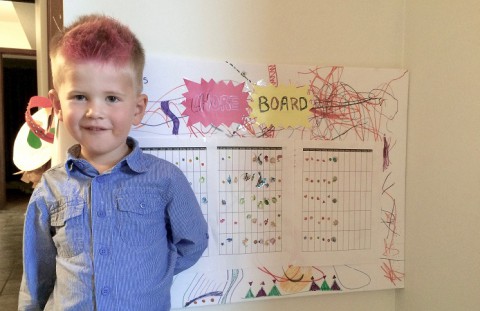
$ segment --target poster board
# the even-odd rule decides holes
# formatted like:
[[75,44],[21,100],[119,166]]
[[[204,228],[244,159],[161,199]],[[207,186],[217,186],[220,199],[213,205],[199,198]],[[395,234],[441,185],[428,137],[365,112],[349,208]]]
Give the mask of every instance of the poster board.
[[190,181],[210,230],[210,245],[197,265],[175,277],[172,289],[172,308],[179,308],[240,302],[248,300],[403,287],[404,255],[406,120],[407,113],[408,73],[401,69],[375,69],[273,64],[241,64],[230,60],[212,61],[161,57],[148,54],[143,90],[149,97],[147,112],[141,125],[132,129],[131,135],[138,139],[144,151],[166,159],[179,166]]

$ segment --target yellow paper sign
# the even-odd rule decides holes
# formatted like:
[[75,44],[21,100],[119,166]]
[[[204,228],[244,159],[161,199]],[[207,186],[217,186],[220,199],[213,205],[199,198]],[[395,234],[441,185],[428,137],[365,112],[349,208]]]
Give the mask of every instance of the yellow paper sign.
[[288,127],[298,127],[296,126],[310,127],[309,118],[311,114],[310,110],[312,106],[312,97],[308,92],[308,87],[297,87],[293,85],[285,86],[280,85],[278,86],[269,85],[264,87],[260,86],[255,87],[252,97],[253,101],[249,104],[251,108],[250,118],[255,118],[257,122],[261,124]]

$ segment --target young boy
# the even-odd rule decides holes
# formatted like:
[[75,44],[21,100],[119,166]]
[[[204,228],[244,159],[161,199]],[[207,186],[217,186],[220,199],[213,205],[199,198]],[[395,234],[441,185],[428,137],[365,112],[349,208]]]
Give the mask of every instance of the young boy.
[[182,172],[173,164],[142,152],[137,142],[128,136],[131,125],[139,125],[146,110],[147,96],[142,93],[142,78],[145,59],[143,48],[138,40],[127,27],[107,16],[91,15],[81,18],[52,40],[51,58],[54,89],[48,93],[59,119],[79,144],[69,148],[66,163],[53,167],[45,173],[31,197],[26,214],[24,237],[24,273],[19,298],[19,310],[170,310],[170,291],[173,275],[190,267],[200,258],[208,243],[208,229],[192,189]]

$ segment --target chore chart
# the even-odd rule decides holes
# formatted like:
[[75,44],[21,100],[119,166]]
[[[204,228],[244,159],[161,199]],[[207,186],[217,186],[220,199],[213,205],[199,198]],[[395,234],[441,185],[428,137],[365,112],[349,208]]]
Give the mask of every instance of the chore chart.
[[143,151],[170,162],[180,168],[190,183],[209,226],[210,236],[209,246],[202,258],[193,270],[211,268],[211,260],[215,261],[216,267],[231,268],[255,266],[260,262],[286,261],[289,257],[292,236],[293,228],[292,217],[284,217],[284,206],[290,206],[293,195],[293,145],[286,140],[273,141],[245,139],[232,145],[231,141],[221,139],[193,140],[171,139],[162,140],[162,146],[153,147],[155,140],[144,139],[141,147]]
[[277,252],[282,250],[282,221],[283,217],[282,206],[282,175],[283,153],[281,147],[255,147],[217,146],[219,164],[219,200],[220,204],[219,209],[219,246],[220,254],[225,255]]
[[374,186],[374,177],[379,171],[375,165],[373,148],[343,148],[314,144],[304,144],[296,149],[296,162],[299,168],[297,179],[299,184],[297,188],[297,196],[301,202],[301,214],[297,213],[299,219],[297,223],[300,231],[298,236],[301,240],[301,253],[306,254],[314,254],[323,256],[327,258],[333,258],[350,251],[355,251],[359,254],[368,255],[373,249],[372,236],[376,234],[374,222],[375,211],[380,206],[374,198],[378,196],[378,190]]
[[373,155],[372,149],[341,149],[303,148],[303,198],[302,202],[303,220],[302,230],[303,234],[303,251],[337,251],[361,249],[369,249],[371,245],[371,231]]
[[146,112],[141,124],[132,128],[131,134],[145,151],[172,162],[184,172],[191,184],[209,227],[209,244],[206,254],[191,268],[175,277],[172,289],[172,308],[180,308],[247,301],[249,299],[300,296],[334,291],[338,293],[403,287],[404,270],[405,178],[406,126],[408,90],[408,71],[400,69],[355,68],[276,64],[246,64],[230,60],[208,61],[189,60],[151,55],[146,65],[144,89],[149,98]]

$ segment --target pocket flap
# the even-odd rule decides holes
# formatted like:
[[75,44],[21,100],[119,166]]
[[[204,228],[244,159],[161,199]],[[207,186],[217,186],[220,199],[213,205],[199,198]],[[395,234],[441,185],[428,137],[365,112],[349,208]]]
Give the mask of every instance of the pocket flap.
[[[147,214],[159,211],[163,209],[166,203],[163,195],[157,190],[146,191],[144,188],[140,191],[136,192],[130,192],[129,191],[130,195],[123,193],[119,193],[117,197],[117,206],[120,211],[128,212],[132,212],[138,214]],[[133,195],[130,193],[136,193]]]
[[50,222],[52,226],[63,226],[66,220],[82,215],[85,202],[81,200],[75,200],[73,201],[68,201],[62,202],[58,208],[51,213],[51,217]]

